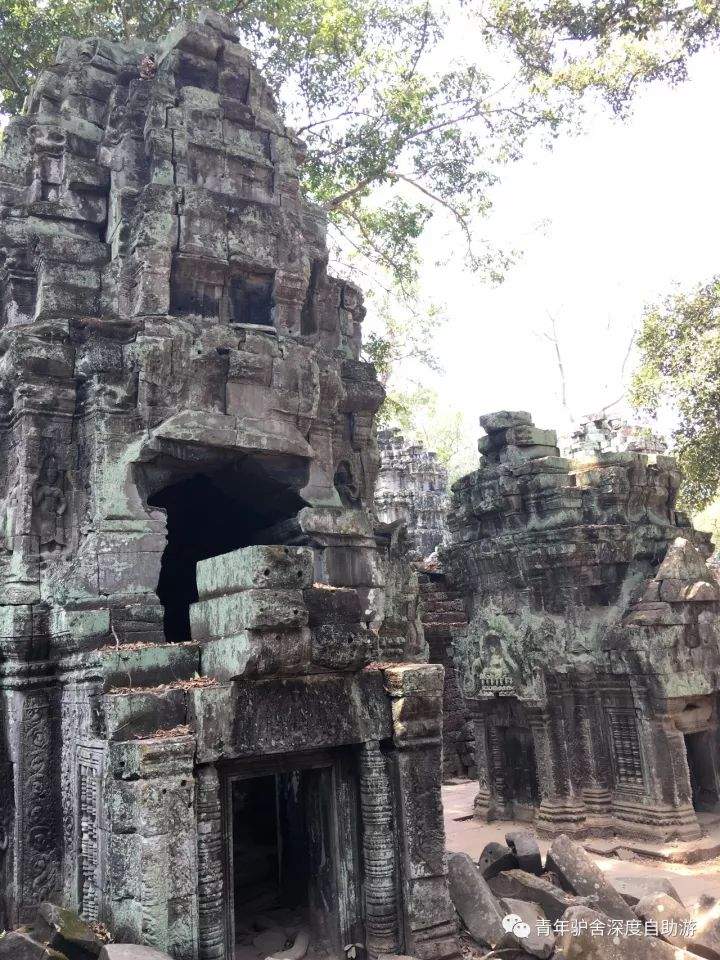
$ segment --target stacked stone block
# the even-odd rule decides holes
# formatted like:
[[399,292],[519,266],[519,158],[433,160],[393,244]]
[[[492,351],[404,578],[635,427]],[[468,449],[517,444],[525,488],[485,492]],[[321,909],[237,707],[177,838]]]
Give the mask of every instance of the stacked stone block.
[[600,833],[618,830],[653,837],[692,837],[701,834],[696,811],[720,806],[718,766],[718,687],[720,594],[706,561],[710,553],[709,537],[693,529],[675,506],[681,477],[674,459],[658,454],[607,451],[573,461],[560,457],[554,432],[535,428],[528,413],[507,411],[480,418],[487,435],[480,440],[481,468],[454,484],[448,544],[441,552],[442,568],[450,588],[461,594],[470,619],[467,626],[451,628],[459,683],[474,719],[479,786],[476,808],[479,816],[533,818],[542,831]]
[[[206,10],[156,43],[66,40],[34,87],[22,115],[8,121],[0,155],[0,326],[0,772],[0,920],[9,927],[32,919],[40,901],[55,900],[109,926],[114,936],[166,950],[177,960],[228,960],[234,954],[229,781],[266,763],[292,771],[313,750],[332,766],[337,890],[337,930],[343,944],[365,941],[362,900],[392,888],[399,950],[436,959],[457,953],[439,831],[431,863],[423,866],[417,847],[427,812],[435,828],[440,798],[440,678],[426,662],[411,573],[398,554],[386,566],[370,513],[379,462],[373,421],[384,394],[373,367],[360,359],[363,300],[357,287],[327,275],[326,215],[302,198],[298,178],[305,147],[280,120],[271,92],[227,20]],[[387,768],[385,805],[397,841],[390,872],[403,883],[372,885],[361,869],[356,785],[366,744],[379,745]],[[391,662],[408,664],[402,697],[387,674]],[[406,737],[407,712],[425,719]]]
[[428,557],[442,541],[446,532],[446,513],[448,505],[448,476],[434,452],[425,450],[422,444],[408,444],[396,428],[379,431],[380,467],[374,497],[375,514],[381,522],[389,524],[400,522],[407,524],[409,545],[419,560]]

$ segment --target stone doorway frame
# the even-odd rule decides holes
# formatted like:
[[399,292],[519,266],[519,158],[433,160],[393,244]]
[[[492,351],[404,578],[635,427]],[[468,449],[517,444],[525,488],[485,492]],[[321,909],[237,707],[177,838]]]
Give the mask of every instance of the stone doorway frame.
[[322,791],[327,802],[328,824],[327,842],[331,853],[331,867],[337,906],[333,923],[333,942],[329,946],[341,956],[345,944],[364,944],[365,937],[360,884],[360,842],[361,834],[357,755],[351,747],[338,749],[278,754],[231,760],[217,765],[220,788],[223,870],[224,875],[226,956],[232,960],[235,946],[235,907],[234,902],[232,785],[234,781],[297,771],[318,771],[321,777]]

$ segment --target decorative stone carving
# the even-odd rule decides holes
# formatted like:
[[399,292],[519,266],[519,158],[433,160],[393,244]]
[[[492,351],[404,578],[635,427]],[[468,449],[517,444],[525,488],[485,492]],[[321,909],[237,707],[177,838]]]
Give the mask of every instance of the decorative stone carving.
[[[476,719],[480,790],[476,812],[484,817],[535,816],[536,827],[547,832],[596,832],[620,830],[670,838],[699,836],[700,828],[691,805],[720,804],[716,768],[717,687],[714,680],[720,661],[720,591],[706,560],[710,552],[709,537],[694,530],[674,507],[680,479],[675,461],[664,455],[633,452],[596,452],[573,461],[560,457],[554,432],[536,428],[525,411],[505,411],[480,418],[487,435],[480,440],[481,467],[455,484],[448,523],[450,534],[433,575],[463,600],[470,622],[450,626],[455,663],[467,707]],[[687,705],[700,720],[696,733],[687,733],[680,718]]]
[[[319,948],[339,955],[348,943],[410,951],[422,929],[426,956],[441,960],[458,955],[458,943],[433,916],[447,884],[434,852],[433,891],[427,903],[399,885],[399,867],[376,848],[377,878],[360,870],[363,807],[369,826],[401,845],[407,828],[396,812],[392,697],[373,663],[389,650],[400,663],[427,658],[417,608],[417,577],[399,540],[390,546],[375,530],[370,508],[379,464],[374,419],[385,394],[372,365],[361,360],[362,296],[355,286],[327,275],[326,218],[298,190],[304,147],[282,123],[272,94],[226,18],[206,10],[156,43],[65,40],[29,95],[24,113],[7,122],[0,153],[0,489],[4,494],[0,569],[0,744],[9,746],[0,763],[0,821],[9,848],[0,857],[2,925],[31,921],[39,901],[50,898],[108,925],[116,941],[154,946],[179,960],[231,960],[234,928],[253,919],[241,883],[267,853],[234,861],[234,840],[284,850],[279,870],[250,876],[250,887],[274,877],[270,900],[297,899]],[[403,803],[413,803],[413,831],[438,809],[440,699],[422,703],[434,744],[413,778],[403,778]],[[243,821],[239,782],[257,792],[259,825]],[[362,806],[356,796],[361,775],[368,783]]]
[[376,741],[362,745],[360,768],[360,793],[363,823],[363,859],[366,878],[365,899],[367,950],[372,960],[382,954],[396,953],[399,946],[399,922],[396,897],[397,883],[393,821],[394,798],[387,769],[387,760]]
[[38,478],[35,482],[32,493],[33,515],[31,528],[34,535],[38,537],[39,546],[42,551],[65,545],[64,519],[67,508],[67,501],[63,492],[63,478],[54,455],[49,454],[43,461]]

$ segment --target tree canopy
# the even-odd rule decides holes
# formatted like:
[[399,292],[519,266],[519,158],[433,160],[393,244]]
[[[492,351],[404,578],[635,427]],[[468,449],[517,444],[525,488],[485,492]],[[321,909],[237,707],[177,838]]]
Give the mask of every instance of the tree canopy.
[[638,341],[640,362],[633,381],[632,400],[638,407],[656,416],[665,412],[677,419],[673,432],[675,452],[685,475],[682,496],[684,505],[693,510],[704,508],[717,496],[720,489],[720,276],[689,292],[677,292],[645,313]]

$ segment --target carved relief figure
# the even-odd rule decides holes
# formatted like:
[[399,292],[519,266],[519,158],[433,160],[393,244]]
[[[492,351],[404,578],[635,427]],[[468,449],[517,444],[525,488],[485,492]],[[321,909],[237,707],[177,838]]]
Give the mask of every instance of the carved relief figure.
[[337,466],[334,478],[334,485],[339,495],[343,505],[350,508],[359,508],[361,505],[361,499],[359,486],[353,477],[352,469],[350,465],[347,461],[343,460]]
[[32,500],[33,505],[32,532],[39,537],[40,549],[65,545],[64,517],[67,507],[67,502],[63,492],[63,477],[58,467],[56,458],[51,454],[46,457],[41,467],[40,474],[33,487]]

